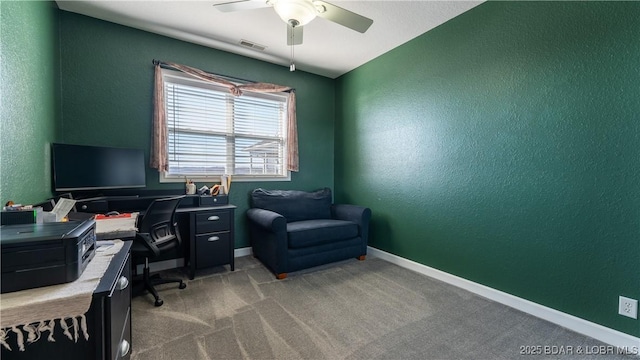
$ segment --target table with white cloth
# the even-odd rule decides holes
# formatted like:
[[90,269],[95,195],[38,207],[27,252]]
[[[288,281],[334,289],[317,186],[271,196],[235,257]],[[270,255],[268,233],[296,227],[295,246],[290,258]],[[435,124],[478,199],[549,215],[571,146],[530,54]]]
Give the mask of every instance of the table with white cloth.
[[121,359],[128,358],[131,338],[130,332],[131,272],[130,253],[131,241],[114,240],[98,246],[94,257],[77,280],[67,283],[0,294],[0,356],[3,360],[14,359],[49,359],[54,358],[77,359]]

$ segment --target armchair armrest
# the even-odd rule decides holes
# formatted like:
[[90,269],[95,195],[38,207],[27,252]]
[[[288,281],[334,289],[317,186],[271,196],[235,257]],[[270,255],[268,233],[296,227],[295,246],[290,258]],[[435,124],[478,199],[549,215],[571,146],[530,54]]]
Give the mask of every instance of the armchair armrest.
[[254,256],[259,259],[276,274],[286,273],[289,267],[288,263],[287,248],[287,222],[285,217],[275,212],[259,208],[251,208],[247,210],[247,214],[251,244]]
[[333,204],[332,207],[332,214],[335,219],[340,220],[344,220],[353,221],[359,223],[370,220],[371,214],[371,210],[368,208],[360,206],[347,204]]
[[368,231],[369,223],[371,216],[371,210],[368,208],[360,206],[347,204],[333,204],[331,208],[332,216],[335,218],[333,219],[351,221],[357,223],[359,227],[360,235],[363,239],[363,240],[368,241]]
[[257,208],[252,208],[247,210],[247,216],[254,224],[258,225],[266,230],[274,233],[281,232],[281,231],[286,232],[286,221],[285,217],[275,212],[263,209]]

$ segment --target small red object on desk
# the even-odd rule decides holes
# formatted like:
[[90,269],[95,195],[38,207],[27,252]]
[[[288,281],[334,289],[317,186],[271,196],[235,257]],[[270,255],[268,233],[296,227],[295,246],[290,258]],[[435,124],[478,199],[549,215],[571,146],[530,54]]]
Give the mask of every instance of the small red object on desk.
[[108,219],[121,218],[129,218],[131,217],[131,213],[122,213],[124,214],[112,215],[107,215],[99,214],[95,215],[95,219],[98,220]]

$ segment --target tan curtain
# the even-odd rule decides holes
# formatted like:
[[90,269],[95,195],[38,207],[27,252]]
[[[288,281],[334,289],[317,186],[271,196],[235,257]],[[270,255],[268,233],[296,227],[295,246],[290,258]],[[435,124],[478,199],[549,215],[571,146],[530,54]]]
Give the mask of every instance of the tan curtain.
[[221,77],[206,72],[202,70],[179,64],[168,62],[155,62],[155,79],[154,100],[153,133],[151,160],[151,167],[161,171],[166,171],[168,167],[167,140],[167,129],[164,99],[164,85],[161,73],[161,65],[172,68],[202,80],[227,87],[233,96],[241,96],[243,90],[255,92],[282,92],[289,91],[288,101],[287,128],[287,147],[288,151],[287,155],[288,171],[299,171],[298,143],[297,132],[296,107],[296,99],[294,90],[290,87],[267,83],[252,83],[237,85]]
[[167,147],[168,133],[165,108],[164,95],[164,86],[160,64],[156,64],[155,67],[154,88],[154,92],[153,96],[154,100],[153,118],[151,151],[150,158],[150,166],[160,172],[167,171],[168,169],[168,158]]
[[288,122],[287,126],[288,132],[287,137],[288,145],[287,147],[288,151],[287,156],[288,170],[293,171],[299,171],[298,141],[297,132],[296,109],[296,96],[294,91],[289,92],[288,117]]

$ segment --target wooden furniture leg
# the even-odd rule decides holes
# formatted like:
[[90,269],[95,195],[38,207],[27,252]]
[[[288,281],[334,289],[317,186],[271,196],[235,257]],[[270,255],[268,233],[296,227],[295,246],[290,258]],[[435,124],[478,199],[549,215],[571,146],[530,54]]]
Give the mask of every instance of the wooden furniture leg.
[[281,274],[276,274],[276,278],[279,280],[283,280],[283,279],[287,278],[287,273],[279,273]]
[[366,255],[362,255],[356,258],[359,259],[357,260],[364,261],[366,257]]

